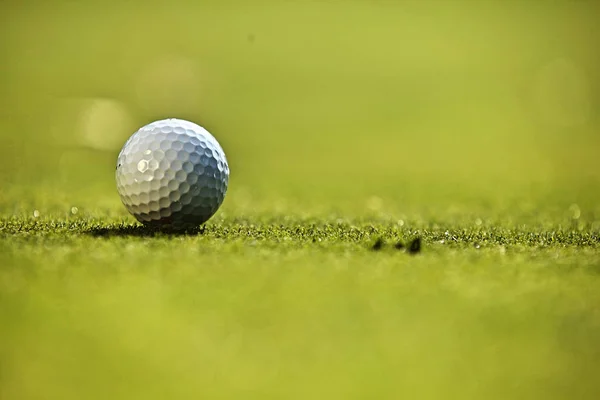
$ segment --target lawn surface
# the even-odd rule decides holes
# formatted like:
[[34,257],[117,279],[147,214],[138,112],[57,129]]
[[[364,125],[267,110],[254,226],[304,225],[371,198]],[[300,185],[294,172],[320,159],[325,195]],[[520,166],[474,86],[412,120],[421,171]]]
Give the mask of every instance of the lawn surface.
[[[92,1],[60,7],[6,1],[0,5],[0,238],[0,399],[345,399],[600,399],[600,117],[598,104],[600,79],[595,37],[600,37],[598,7],[592,2],[383,2],[229,2],[182,3],[179,7],[153,7],[132,1],[112,8]],[[114,183],[115,160],[121,145],[140,125],[170,116],[190,119],[207,127],[222,143],[231,167],[230,188],[221,210],[203,227],[186,235],[151,232],[138,225],[121,204]],[[420,237],[420,252],[408,252],[407,245]]]

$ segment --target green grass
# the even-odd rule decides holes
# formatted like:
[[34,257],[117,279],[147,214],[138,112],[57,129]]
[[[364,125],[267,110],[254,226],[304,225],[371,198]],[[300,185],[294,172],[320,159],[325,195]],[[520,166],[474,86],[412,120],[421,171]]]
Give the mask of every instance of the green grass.
[[[200,232],[184,235],[157,234],[123,220],[84,216],[73,218],[7,218],[0,223],[0,294],[1,340],[3,395],[8,398],[205,397],[296,398],[318,397],[344,398],[413,396],[417,398],[463,397],[468,398],[594,398],[600,391],[596,377],[600,368],[598,339],[600,332],[600,233],[586,229],[501,228],[473,225],[462,228],[414,226],[379,220],[355,221],[269,217],[217,219]],[[423,237],[422,253],[411,255],[392,246],[415,237]],[[386,241],[379,252],[371,247],[379,237]]]
[[[182,399],[193,398],[270,399],[398,399],[600,399],[600,167],[598,163],[600,63],[596,55],[600,9],[592,2],[397,1],[295,2],[185,2],[164,7],[135,1],[112,6],[90,0],[71,5],[4,2],[0,5],[0,355],[0,399]],[[114,183],[115,156],[128,136],[148,121],[166,117],[188,118],[206,126],[222,142],[232,169],[230,188],[222,208],[205,226],[187,234],[156,233],[139,226],[120,203]],[[421,237],[422,249],[416,255],[394,246]]]

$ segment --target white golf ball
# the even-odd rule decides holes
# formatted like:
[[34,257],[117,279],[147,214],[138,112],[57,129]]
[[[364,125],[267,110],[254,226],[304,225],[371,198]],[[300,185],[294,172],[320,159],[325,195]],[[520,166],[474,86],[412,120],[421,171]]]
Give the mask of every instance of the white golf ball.
[[168,119],[153,122],[141,128],[130,137],[123,147],[118,157],[116,171],[117,188],[123,203],[128,210],[136,219],[144,224],[179,229],[185,229],[197,226],[207,221],[218,209],[222,203],[228,187],[229,167],[223,150],[215,138],[204,128],[191,122],[179,119]]

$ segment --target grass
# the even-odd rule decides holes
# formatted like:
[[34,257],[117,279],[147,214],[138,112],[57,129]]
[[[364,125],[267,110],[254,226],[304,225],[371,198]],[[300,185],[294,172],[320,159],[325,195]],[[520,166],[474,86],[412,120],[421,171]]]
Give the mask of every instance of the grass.
[[[331,221],[284,218],[217,219],[198,232],[180,235],[157,233],[128,222],[83,216],[72,220],[45,218],[7,218],[0,223],[1,298],[3,395],[8,398],[103,397],[206,397],[295,398],[318,397],[343,398],[413,396],[418,398],[463,397],[594,398],[600,389],[597,383],[600,325],[600,237],[597,231],[581,230],[505,229],[475,225],[459,229],[400,226],[388,221]],[[421,236],[422,252],[412,255],[391,245]],[[378,239],[384,243],[379,251],[372,248]]]
[[600,244],[600,232],[574,228],[550,230],[538,229],[506,229],[495,227],[471,226],[467,228],[436,227],[432,228],[404,227],[405,223],[374,221],[367,223],[363,221],[346,221],[338,219],[334,222],[319,220],[297,220],[290,218],[277,218],[221,220],[218,224],[203,225],[194,230],[183,232],[172,232],[156,230],[142,225],[121,222],[111,223],[99,218],[79,218],[75,221],[10,218],[2,221],[0,232],[4,238],[27,240],[34,237],[43,240],[85,235],[96,238],[185,238],[197,238],[210,242],[216,240],[226,240],[232,242],[260,242],[302,246],[318,243],[357,245],[368,243],[374,239],[381,242],[378,247],[383,247],[384,240],[401,242],[416,238],[422,238],[425,242],[459,248],[488,246],[492,247],[507,246],[533,248],[537,249],[578,247],[596,249]]
[[[91,0],[63,6],[4,2],[0,6],[0,219],[0,399],[324,398],[599,399],[600,393],[600,194],[598,89],[600,65],[596,56],[599,8],[592,2],[557,1],[552,4],[460,1],[340,2],[184,2],[171,7],[131,2],[113,6]],[[221,209],[206,225],[186,234],[151,231],[137,224],[120,203],[114,184],[115,157],[128,135],[149,121],[167,117],[188,118],[206,126],[224,146],[232,172],[229,191]]]

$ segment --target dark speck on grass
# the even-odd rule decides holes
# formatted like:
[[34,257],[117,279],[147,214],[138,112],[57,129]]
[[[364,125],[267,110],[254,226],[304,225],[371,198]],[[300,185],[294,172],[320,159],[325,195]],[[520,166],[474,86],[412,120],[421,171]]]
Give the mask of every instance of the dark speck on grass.
[[395,249],[399,250],[403,250],[405,247],[404,243],[403,243],[400,241],[398,241],[394,246]]
[[421,239],[419,236],[411,241],[408,248],[408,252],[411,254],[416,254],[420,252],[421,250]]
[[381,250],[384,244],[384,241],[380,236],[373,244],[371,248],[372,250],[377,251]]

